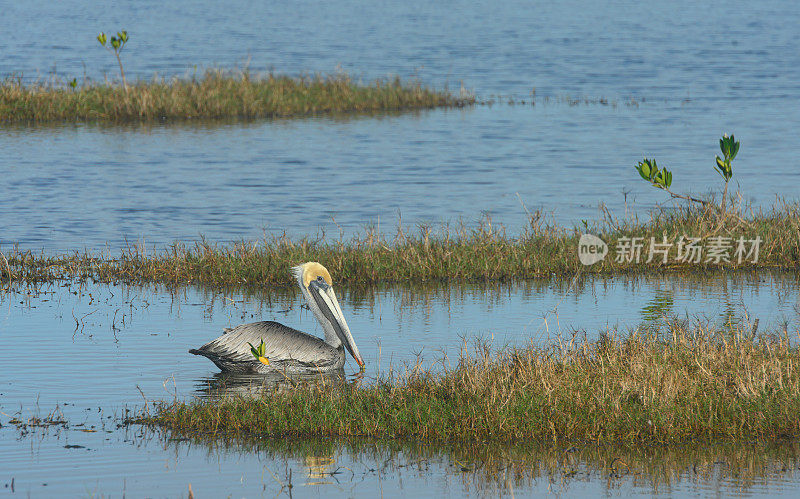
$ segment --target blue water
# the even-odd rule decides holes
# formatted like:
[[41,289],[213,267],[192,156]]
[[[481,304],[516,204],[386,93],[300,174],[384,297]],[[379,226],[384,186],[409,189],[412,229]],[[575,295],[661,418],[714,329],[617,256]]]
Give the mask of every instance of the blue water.
[[[457,90],[463,85],[484,100],[498,94],[529,100],[534,86],[539,104],[508,106],[502,98],[494,106],[377,117],[316,118],[248,123],[159,125],[121,127],[89,125],[0,128],[1,247],[51,251],[116,248],[140,241],[158,248],[177,240],[229,241],[258,238],[267,233],[349,235],[372,223],[391,235],[401,214],[405,224],[475,221],[487,213],[516,233],[526,224],[525,210],[541,209],[554,220],[567,225],[600,218],[598,203],[606,203],[617,217],[636,214],[646,218],[648,209],[668,199],[642,182],[632,166],[646,154],[674,171],[674,191],[696,193],[721,192],[721,181],[713,169],[719,135],[732,132],[742,141],[733,181],[744,202],[769,208],[778,196],[797,198],[796,131],[800,126],[800,10],[780,1],[698,6],[693,2],[585,3],[561,2],[542,5],[514,2],[488,6],[412,2],[366,6],[347,2],[274,5],[169,3],[138,3],[108,6],[42,2],[8,5],[0,19],[0,74],[46,79],[54,67],[60,78],[116,79],[116,61],[94,40],[98,31],[126,28],[132,37],[123,54],[129,78],[187,76],[199,68],[248,66],[251,70],[287,73],[348,71],[367,80],[394,74]],[[569,95],[608,99],[609,105],[570,105],[557,98]]]
[[[171,291],[155,286],[134,287],[64,282],[32,288],[20,286],[0,291],[0,351],[4,352],[3,375],[0,379],[0,489],[15,476],[18,489],[44,496],[48,493],[176,496],[186,492],[190,482],[198,492],[216,495],[240,491],[242,495],[278,493],[271,473],[294,471],[298,481],[309,472],[307,458],[315,453],[280,441],[267,444],[290,446],[285,452],[168,441],[137,428],[118,428],[119,417],[154,400],[188,399],[213,395],[224,385],[232,395],[254,393],[244,385],[220,380],[213,363],[186,352],[219,335],[223,328],[258,320],[275,320],[315,335],[322,334],[311,313],[300,308],[300,295],[292,290],[254,293],[214,291],[192,287]],[[435,369],[446,355],[451,365],[480,338],[495,348],[550,344],[592,337],[609,330],[623,334],[637,327],[658,327],[666,319],[686,320],[692,325],[717,327],[729,323],[749,332],[758,319],[760,332],[787,332],[791,341],[798,342],[800,292],[796,276],[780,274],[717,274],[700,278],[649,277],[479,285],[337,289],[343,310],[367,366],[362,383],[369,383],[381,375],[400,374],[418,362]],[[353,487],[395,495],[407,489],[417,495],[475,493],[509,486],[491,477],[472,476],[465,484],[452,459],[476,459],[472,456],[452,457],[445,447],[431,454],[424,472],[408,474],[421,457],[387,442],[366,442],[367,451],[331,443],[324,456],[330,472],[344,465],[360,476],[327,477],[327,485],[313,485],[307,494],[349,496]],[[736,490],[761,494],[774,490],[785,493],[799,486],[792,469],[781,471],[782,461],[762,456],[776,470],[757,472],[758,484],[746,483],[736,476],[737,464],[699,477],[668,460],[667,469],[677,477],[667,491],[691,494],[704,490]],[[595,462],[583,464],[579,477],[566,477],[560,486],[598,493],[607,489],[606,470]],[[56,409],[71,425],[22,435],[9,421],[47,415]],[[649,495],[660,481],[651,471],[641,470],[615,484],[632,493]],[[515,493],[528,494],[546,491],[551,477],[514,484]],[[518,466],[520,460],[495,447],[504,466]],[[522,459],[559,458],[557,448],[540,456],[523,453]],[[345,372],[351,378],[358,368],[349,360]]]
[[[373,289],[337,289],[345,316],[367,365],[367,381],[402,369],[421,360],[425,366],[433,366],[445,356],[456,360],[463,347],[471,350],[476,339],[487,341],[493,348],[542,346],[571,339],[596,338],[601,332],[616,331],[623,336],[636,327],[658,328],[666,320],[687,320],[690,325],[717,328],[729,323],[749,333],[757,319],[760,332],[786,332],[795,343],[800,325],[800,289],[796,276],[781,274],[728,275],[720,274],[696,278],[647,277],[637,278],[594,278],[568,282],[544,280],[510,284],[410,287],[396,286]],[[192,287],[172,291],[156,286],[136,287],[62,282],[31,288],[23,286],[0,291],[0,351],[5,352],[4,372],[9,373],[0,380],[2,411],[52,406],[66,401],[113,410],[141,402],[142,392],[150,398],[198,396],[219,370],[210,362],[187,352],[220,335],[224,328],[260,320],[273,320],[321,337],[322,333],[312,314],[300,307],[302,299],[295,289],[257,292],[217,291]],[[357,366],[350,360],[347,373],[357,372]]]
[[390,75],[415,76],[436,85],[464,86],[482,94],[501,93],[524,97],[535,87],[538,95],[642,96],[652,99],[789,99],[797,96],[800,67],[798,22],[800,13],[793,4],[776,0],[758,2],[732,1],[724,6],[685,1],[659,2],[580,2],[537,3],[514,0],[500,4],[410,1],[403,4],[307,1],[288,4],[233,1],[224,4],[177,1],[166,5],[158,1],[120,2],[111,7],[84,2],[34,2],[5,5],[0,30],[4,57],[0,64],[0,73],[44,78],[55,69],[59,76],[97,79],[117,77],[116,60],[99,46],[95,38],[98,33],[127,29],[131,38],[122,55],[129,77],[178,76],[199,68],[247,66],[254,71],[272,70],[292,74],[336,71],[336,67],[367,79]]

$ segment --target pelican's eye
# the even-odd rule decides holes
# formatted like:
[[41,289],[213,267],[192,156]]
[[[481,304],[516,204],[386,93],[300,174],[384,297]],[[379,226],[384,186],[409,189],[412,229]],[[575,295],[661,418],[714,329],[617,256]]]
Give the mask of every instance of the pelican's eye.
[[320,288],[324,290],[328,288],[329,286],[328,282],[325,279],[322,275],[318,275],[316,279],[311,283],[313,283],[319,288]]

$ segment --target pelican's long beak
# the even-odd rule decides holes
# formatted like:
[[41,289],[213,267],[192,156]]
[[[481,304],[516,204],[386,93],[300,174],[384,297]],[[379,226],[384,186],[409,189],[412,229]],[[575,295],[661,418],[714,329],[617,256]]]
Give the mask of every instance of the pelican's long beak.
[[340,307],[332,287],[326,283],[315,280],[309,283],[308,289],[325,317],[332,325],[337,335],[347,350],[354,358],[360,367],[364,367],[364,362],[355,343]]

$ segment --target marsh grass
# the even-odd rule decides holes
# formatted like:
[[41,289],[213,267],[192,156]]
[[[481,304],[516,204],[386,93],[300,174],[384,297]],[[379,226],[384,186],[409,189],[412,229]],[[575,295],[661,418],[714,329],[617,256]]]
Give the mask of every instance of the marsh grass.
[[418,363],[392,375],[381,375],[375,382],[357,381],[338,386],[305,384],[294,390],[263,397],[245,397],[223,400],[161,402],[139,415],[135,422],[163,427],[175,435],[247,440],[280,437],[371,437],[383,439],[406,438],[433,441],[481,442],[486,441],[546,442],[573,439],[590,442],[668,444],[695,441],[736,441],[750,439],[796,439],[800,434],[800,349],[788,333],[755,336],[750,330],[712,329],[673,323],[660,331],[606,332],[597,340],[574,338],[544,347],[534,345],[494,352],[480,343],[472,354],[465,350],[452,362],[444,357],[427,369]]
[[122,122],[140,121],[236,118],[246,119],[302,116],[319,114],[386,111],[440,107],[458,107],[474,103],[474,97],[468,95],[454,96],[450,92],[433,90],[416,81],[402,81],[398,78],[375,81],[369,84],[361,84],[345,74],[292,77],[276,75],[256,76],[248,72],[230,73],[212,69],[200,77],[185,79],[166,79],[154,77],[152,81],[141,81],[125,86],[109,84],[88,84],[74,89],[51,82],[25,84],[18,78],[8,78],[0,84],[0,123],[24,123],[102,121]]
[[[217,286],[291,286],[294,282],[288,268],[306,261],[320,261],[329,269],[337,282],[354,285],[395,282],[505,280],[555,276],[655,272],[698,272],[723,269],[797,269],[800,264],[800,206],[782,203],[767,211],[733,212],[723,216],[710,207],[690,207],[655,210],[648,221],[633,219],[618,221],[608,216],[604,223],[570,229],[547,223],[540,213],[531,214],[529,224],[513,236],[508,235],[504,227],[491,224],[491,219],[483,219],[474,227],[444,225],[437,230],[421,224],[417,229],[406,229],[400,222],[395,236],[386,236],[371,228],[350,239],[276,237],[227,245],[200,243],[190,246],[177,243],[161,251],[133,245],[115,255],[82,253],[55,256],[16,251],[6,252],[0,262],[0,276],[5,280],[34,282],[61,279],[94,279],[106,282],[157,282],[172,285],[195,283]],[[716,236],[752,239],[761,238],[758,261],[733,259],[729,262],[676,262],[674,246],[666,266],[657,258],[648,263],[645,249],[639,261],[619,261],[610,254],[600,263],[587,267],[578,261],[578,241],[582,232],[596,233],[613,249],[622,237],[666,239],[673,242],[683,235],[703,238],[705,242]]]

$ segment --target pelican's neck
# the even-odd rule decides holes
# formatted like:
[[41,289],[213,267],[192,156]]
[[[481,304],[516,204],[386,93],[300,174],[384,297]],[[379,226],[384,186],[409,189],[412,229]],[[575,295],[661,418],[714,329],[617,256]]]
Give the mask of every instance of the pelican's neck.
[[300,279],[299,283],[301,291],[308,306],[324,331],[324,342],[336,349],[343,345],[339,337],[336,333],[332,324],[325,317],[316,302],[310,294],[308,290]]

